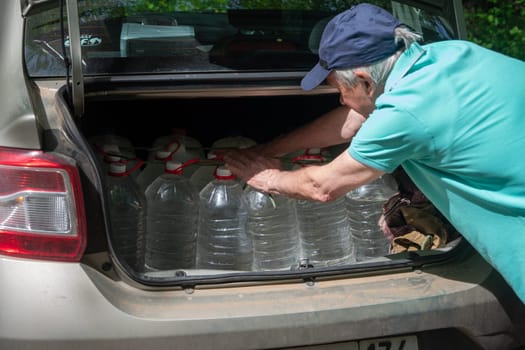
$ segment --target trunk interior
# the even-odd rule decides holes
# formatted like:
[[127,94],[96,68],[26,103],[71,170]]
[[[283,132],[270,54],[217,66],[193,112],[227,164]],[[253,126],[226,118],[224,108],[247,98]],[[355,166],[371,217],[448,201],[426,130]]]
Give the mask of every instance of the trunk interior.
[[265,142],[279,135],[287,132],[311,120],[339,104],[338,95],[323,95],[230,97],[226,98],[179,98],[112,100],[98,100],[87,103],[81,126],[83,133],[88,139],[106,129],[111,129],[115,134],[127,137],[136,148],[138,156],[146,159],[145,149],[151,146],[155,138],[169,133],[171,128],[181,128],[186,130],[187,135],[197,139],[205,147],[210,147],[213,142],[220,138],[234,136],[242,136],[250,138],[259,143]]
[[[339,96],[335,93],[305,95],[306,94],[226,97],[142,97],[116,98],[109,96],[86,99],[85,112],[78,125],[83,136],[88,140],[106,130],[111,130],[113,134],[123,136],[131,141],[138,157],[146,161],[148,157],[148,152],[157,137],[169,134],[172,128],[180,128],[185,130],[187,135],[197,139],[207,152],[214,141],[224,137],[241,136],[250,138],[258,143],[263,143],[307,123],[322,114],[339,105]],[[304,271],[262,271],[249,271],[243,274],[247,280],[268,280],[269,275],[271,279],[302,278],[309,276],[335,275],[350,272],[355,266],[345,265]],[[202,274],[210,276],[210,272],[186,271],[179,275],[168,272],[150,275],[128,268],[126,272],[141,282],[162,285],[182,284],[207,283],[202,278]],[[385,268],[412,265],[414,254],[397,254],[395,258],[380,258],[367,264],[372,270],[385,272]],[[104,226],[101,206],[93,202],[87,204],[88,232],[102,232]],[[104,250],[106,235],[98,234],[98,238],[89,236],[87,254]],[[239,281],[238,272],[231,274],[224,271],[211,272],[212,283],[234,281]],[[335,156],[346,149],[346,145],[338,145],[329,149],[331,156]],[[92,193],[88,195],[93,199],[96,194]]]
[[[224,97],[200,97],[192,98],[168,97],[158,98],[154,97],[140,98],[99,98],[86,100],[85,111],[80,123],[80,129],[85,138],[89,140],[103,132],[110,130],[113,134],[125,137],[132,142],[137,157],[145,161],[147,166],[148,153],[157,137],[169,134],[172,128],[179,128],[185,130],[187,135],[197,139],[203,146],[206,153],[215,140],[222,138],[242,136],[249,138],[258,143],[266,142],[279,135],[284,134],[314,119],[320,115],[339,105],[339,95],[334,93],[305,95]],[[331,154],[342,151],[346,145],[339,145],[332,148]],[[87,249],[96,247],[91,240]],[[91,215],[100,209],[90,208]],[[94,226],[94,220],[88,220],[89,224]],[[104,225],[99,224],[98,229]],[[133,273],[137,271],[127,271]]]

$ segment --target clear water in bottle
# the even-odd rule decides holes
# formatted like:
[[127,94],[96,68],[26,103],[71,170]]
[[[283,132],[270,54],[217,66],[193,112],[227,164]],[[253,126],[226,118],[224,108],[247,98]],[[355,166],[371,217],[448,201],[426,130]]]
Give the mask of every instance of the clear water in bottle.
[[390,242],[380,228],[378,222],[383,212],[383,206],[387,199],[394,195],[397,191],[394,184],[394,180],[389,177],[390,175],[386,174],[370,183],[366,184],[351,191],[346,194],[345,199],[350,222],[350,228],[356,261],[361,261],[386,255],[389,252]]
[[217,168],[214,180],[204,187],[200,194],[200,204],[197,251],[197,267],[204,269],[235,270],[251,270],[253,261],[252,242],[247,232],[246,227],[248,215],[247,205],[240,182],[235,178],[227,168],[221,166]]
[[196,267],[196,246],[199,205],[199,194],[188,178],[182,176],[181,162],[169,161],[165,163],[165,171],[150,184],[145,192],[147,203],[147,221],[145,264],[148,270],[190,269]]
[[296,200],[296,207],[297,217],[302,247],[302,258],[307,260],[315,267],[320,267],[340,265],[354,262],[348,215],[345,206],[345,198],[341,197],[334,201],[326,203],[308,200]]
[[247,226],[249,234],[252,239],[253,246],[254,262],[253,266],[254,270],[278,270],[289,269],[293,266],[297,265],[299,260],[300,248],[295,209],[295,201],[291,198],[263,193],[249,186],[245,190],[245,194],[248,204],[248,222]]
[[[340,265],[354,262],[354,260],[348,215],[345,205],[345,199],[344,196],[330,202],[321,202],[309,200],[296,200],[296,212],[301,242],[302,254],[301,259],[316,267],[322,267]],[[320,163],[325,161],[325,157],[322,150],[318,148],[307,149],[302,155],[300,155],[294,158],[294,168],[308,166],[307,164],[301,164],[300,161],[306,161],[314,163]]]
[[135,181],[126,173],[126,165],[121,163],[111,163],[109,168],[107,180],[107,191],[109,203],[109,210],[111,231],[111,238],[116,255],[118,259],[124,262],[137,271],[144,271],[144,241],[146,220],[145,213],[146,200],[142,191],[140,191]]

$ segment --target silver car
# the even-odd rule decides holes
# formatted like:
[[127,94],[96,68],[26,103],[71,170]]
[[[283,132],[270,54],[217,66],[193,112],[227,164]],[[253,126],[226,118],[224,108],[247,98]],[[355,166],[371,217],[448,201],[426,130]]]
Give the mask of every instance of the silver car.
[[[300,79],[317,61],[317,50],[321,32],[328,19],[358,1],[268,1],[218,0],[214,1],[92,0],[4,0],[0,2],[0,287],[0,349],[87,349],[347,349],[351,350],[524,349],[524,306],[499,275],[461,238],[442,248],[390,254],[356,262],[321,267],[299,259],[287,269],[246,271],[190,268],[146,269],[139,259],[130,262],[119,248],[122,244],[114,218],[134,219],[111,209],[105,156],[118,156],[136,177],[150,161],[156,138],[177,127],[199,140],[203,151],[209,151],[217,139],[243,137],[259,144],[307,122],[338,104],[338,92],[326,85],[307,93],[300,89]],[[465,37],[461,0],[396,1],[373,1],[422,33],[427,42]],[[110,133],[129,144],[119,144],[118,153],[95,140]],[[220,160],[206,159],[202,164],[217,165]]]

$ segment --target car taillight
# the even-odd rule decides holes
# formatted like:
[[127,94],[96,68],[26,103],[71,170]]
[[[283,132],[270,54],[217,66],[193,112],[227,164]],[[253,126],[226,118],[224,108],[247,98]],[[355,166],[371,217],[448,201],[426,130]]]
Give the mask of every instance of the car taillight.
[[86,244],[86,231],[84,207],[79,174],[77,168],[63,159],[56,156],[38,151],[0,148],[0,254],[30,258],[67,261],[79,261],[84,251]]

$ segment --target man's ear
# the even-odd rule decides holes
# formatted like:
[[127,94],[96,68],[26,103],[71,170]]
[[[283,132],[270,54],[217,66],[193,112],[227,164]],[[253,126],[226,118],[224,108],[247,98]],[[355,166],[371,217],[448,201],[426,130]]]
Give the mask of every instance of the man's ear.
[[366,93],[369,97],[373,97],[376,91],[376,84],[368,73],[361,71],[354,71],[354,73],[358,79],[358,80],[363,86],[366,92]]

